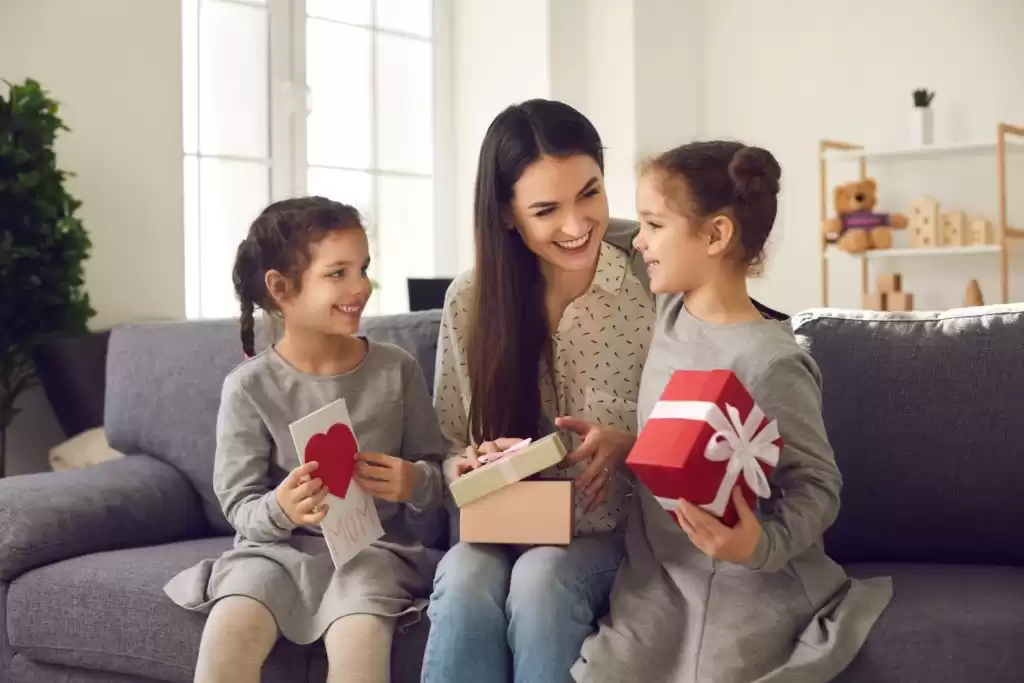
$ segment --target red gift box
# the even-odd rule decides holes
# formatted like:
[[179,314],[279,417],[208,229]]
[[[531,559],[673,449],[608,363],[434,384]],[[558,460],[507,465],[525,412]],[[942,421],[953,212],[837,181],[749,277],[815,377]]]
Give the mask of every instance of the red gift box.
[[776,421],[768,419],[733,372],[726,370],[707,371],[675,371],[646,422],[626,462],[637,477],[655,496],[675,500],[682,498],[705,509],[731,528],[739,518],[732,499],[732,490],[738,484],[748,504],[753,508],[758,496],[767,498],[770,494],[768,478],[777,465],[782,443]]

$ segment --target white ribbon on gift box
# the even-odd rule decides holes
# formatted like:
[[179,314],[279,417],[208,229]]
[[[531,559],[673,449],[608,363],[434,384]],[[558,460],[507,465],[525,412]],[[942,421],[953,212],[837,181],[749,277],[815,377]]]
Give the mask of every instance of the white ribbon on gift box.
[[760,432],[756,431],[765,418],[762,410],[755,404],[744,422],[738,409],[729,404],[725,405],[728,419],[717,404],[704,401],[675,401],[661,400],[656,403],[648,419],[681,419],[705,422],[715,430],[705,448],[704,456],[711,461],[729,461],[724,476],[713,502],[699,506],[719,517],[723,515],[728,504],[732,490],[741,473],[751,490],[761,498],[770,497],[770,485],[758,461],[764,462],[774,467],[778,465],[779,447],[772,442],[779,438],[777,422],[773,419]]
[[521,478],[515,468],[513,460],[508,458],[503,458],[496,461],[498,469],[501,471],[503,478],[506,484],[510,484],[516,482]]

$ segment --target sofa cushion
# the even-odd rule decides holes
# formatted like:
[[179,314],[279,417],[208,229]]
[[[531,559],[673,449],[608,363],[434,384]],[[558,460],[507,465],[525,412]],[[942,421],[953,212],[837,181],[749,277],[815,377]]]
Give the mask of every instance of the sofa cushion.
[[[213,490],[212,483],[216,420],[223,379],[243,359],[238,322],[231,320],[205,320],[201,321],[137,324],[117,327],[111,333],[108,350],[105,420],[108,441],[114,449],[127,453],[146,453],[173,466],[185,475],[199,494],[211,526],[219,533],[232,533]],[[419,360],[430,388],[432,384],[440,311],[364,319],[363,330],[368,338],[401,346]],[[257,349],[262,348],[274,338],[274,327],[262,320],[257,326]]]
[[37,374],[65,436],[72,437],[88,429],[100,427],[103,419],[105,384],[105,369],[109,333],[107,329],[83,334],[54,336],[39,344],[34,350],[34,360]]
[[137,676],[117,674],[107,671],[96,671],[66,667],[35,662],[21,655],[17,655],[14,659],[11,666],[9,683],[53,683],[57,680],[61,683],[146,683],[154,679],[141,679]]
[[1024,649],[1014,646],[1024,632],[1024,569],[1012,567],[871,564],[846,566],[851,575],[861,577],[887,575],[893,577],[894,591],[893,599],[874,627],[860,653],[836,683],[904,683],[908,681],[927,681],[931,683],[961,683],[965,681],[984,681],[988,683],[1016,683],[1024,670]]
[[393,344],[406,350],[418,361],[424,375],[429,392],[432,396],[436,361],[436,353],[441,317],[440,309],[392,316],[369,317],[363,320],[362,333],[370,339],[380,342]]
[[[205,617],[176,606],[163,592],[163,587],[172,576],[202,559],[217,556],[232,544],[228,536],[145,548],[115,551],[84,556],[40,568],[21,576],[10,585],[7,603],[7,629],[14,651],[39,663],[112,672],[170,682],[191,682]],[[267,663],[267,680],[304,681],[310,661],[307,650],[283,641],[276,646]]]
[[10,645],[7,630],[7,621],[5,617],[7,613],[7,597],[9,586],[7,583],[0,581],[0,677],[2,677],[2,673],[10,667],[13,656],[13,651]]
[[[105,425],[110,446],[124,453],[146,453],[178,469],[199,493],[208,519],[217,533],[232,533],[212,488],[216,420],[222,384],[225,377],[243,358],[237,321],[202,321],[196,322],[136,324],[118,327],[112,330],[108,347],[107,386],[105,401]],[[269,326],[260,325],[261,341],[265,341]]]
[[1024,527],[1019,523],[1020,491],[1024,490],[1024,440],[1018,432],[1024,397],[1024,305],[901,314],[829,310],[808,311],[795,316],[792,323],[799,340],[820,365],[824,379],[823,406],[825,422],[844,481],[840,516],[825,537],[827,551],[839,561],[934,562],[1024,565]]

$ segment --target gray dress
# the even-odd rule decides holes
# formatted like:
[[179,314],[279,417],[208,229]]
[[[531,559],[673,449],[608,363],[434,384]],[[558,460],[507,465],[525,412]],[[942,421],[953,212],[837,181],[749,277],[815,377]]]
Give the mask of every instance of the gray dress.
[[[328,377],[308,375],[290,366],[272,347],[237,367],[224,382],[217,427],[214,487],[226,516],[237,532],[233,548],[217,558],[209,558],[175,576],[164,589],[174,602],[190,610],[207,613],[218,599],[231,595],[249,596],[263,603],[274,616],[284,638],[304,645],[319,639],[336,619],[359,612],[398,619],[400,630],[417,621],[427,604],[440,549],[445,525],[442,503],[443,481],[439,463],[447,450],[422,373],[412,356],[395,346],[370,342],[364,362],[347,374]],[[385,535],[337,571],[319,527],[294,527],[278,504],[273,489],[300,461],[289,431],[290,423],[344,396],[361,449],[402,457],[415,462],[424,474],[410,504],[375,501]]]
[[626,533],[626,555],[613,588],[609,612],[597,632],[587,639],[571,674],[578,683],[641,681],[650,683],[821,683],[831,680],[850,663],[893,594],[890,578],[855,580],[825,554],[821,537],[838,515],[841,481],[821,416],[820,373],[812,358],[799,347],[786,324],[768,320],[732,325],[706,324],[689,315],[678,296],[660,299],[651,351],[641,381],[639,413],[642,422],[657,401],[674,369],[732,369],[767,415],[777,420],[784,443],[778,467],[771,478],[772,496],[757,511],[764,531],[753,556],[744,566],[711,560],[696,548],[645,487],[637,485]]

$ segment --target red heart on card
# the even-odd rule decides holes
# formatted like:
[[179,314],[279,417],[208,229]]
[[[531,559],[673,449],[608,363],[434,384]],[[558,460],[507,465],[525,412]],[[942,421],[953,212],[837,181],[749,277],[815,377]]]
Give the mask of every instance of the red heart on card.
[[305,447],[304,458],[305,462],[315,461],[319,464],[313,476],[320,478],[330,493],[344,499],[354,474],[356,463],[357,443],[351,430],[346,424],[335,424],[325,433],[317,433],[310,438]]

